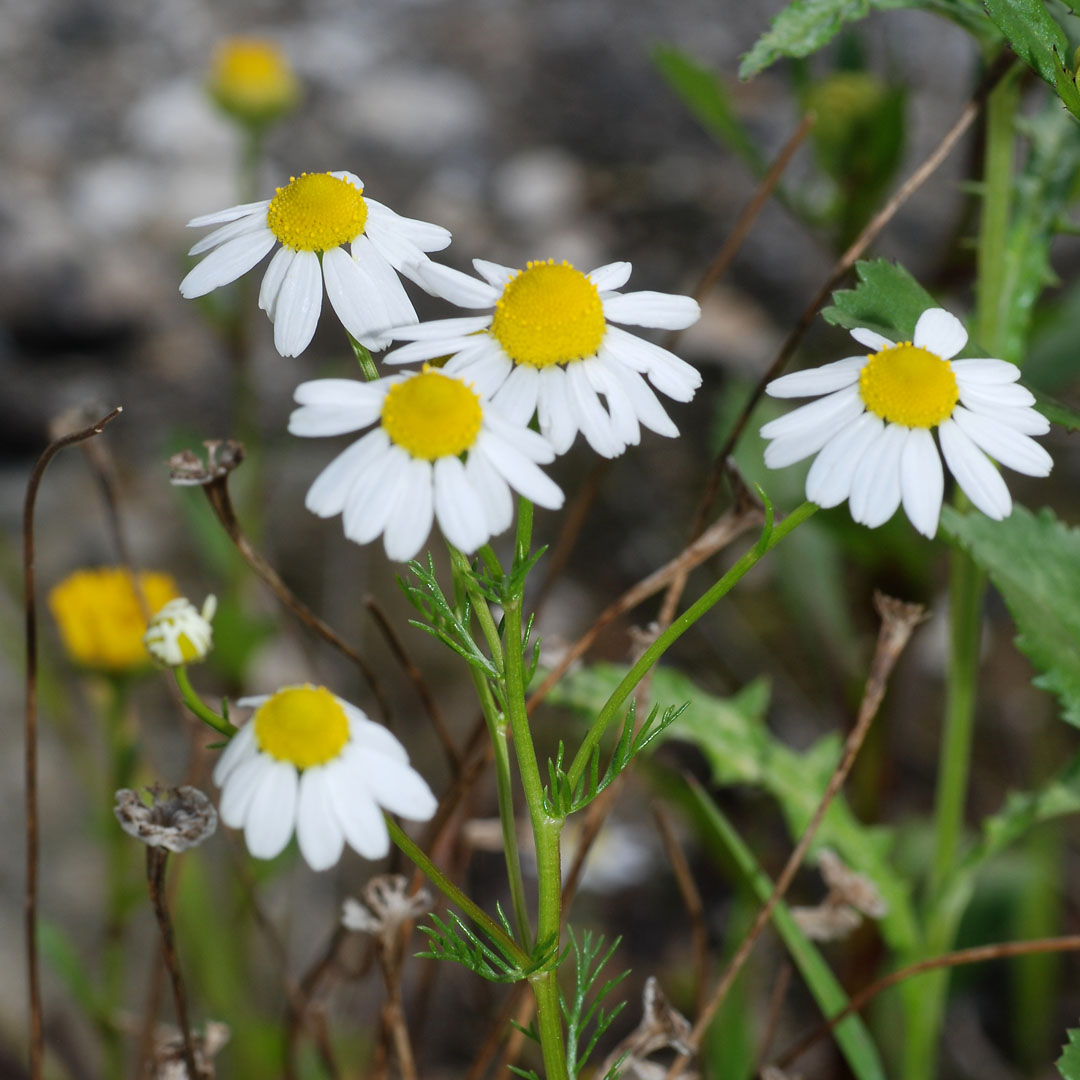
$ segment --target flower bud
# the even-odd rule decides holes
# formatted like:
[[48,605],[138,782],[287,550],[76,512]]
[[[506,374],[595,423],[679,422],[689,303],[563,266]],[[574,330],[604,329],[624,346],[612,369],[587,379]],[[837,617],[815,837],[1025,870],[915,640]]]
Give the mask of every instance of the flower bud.
[[144,645],[157,662],[167,667],[176,667],[204,660],[212,647],[212,630],[211,621],[216,610],[216,598],[212,594],[206,598],[201,612],[184,597],[170,601],[154,615],[143,638]]
[[255,38],[230,38],[220,43],[215,53],[208,82],[208,92],[221,109],[243,124],[259,128],[274,122],[294,107],[299,97],[299,83],[283,52],[273,42]]

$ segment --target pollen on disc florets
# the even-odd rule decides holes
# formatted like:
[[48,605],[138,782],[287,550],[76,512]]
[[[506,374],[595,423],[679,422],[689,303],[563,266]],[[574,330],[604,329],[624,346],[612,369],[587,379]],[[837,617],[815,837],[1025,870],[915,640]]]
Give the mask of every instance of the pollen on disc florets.
[[339,755],[350,737],[347,715],[337,698],[325,688],[305,685],[279,690],[258,708],[253,719],[255,738],[261,750],[277,760],[289,762],[302,769],[326,763]]
[[445,375],[426,365],[421,373],[393,385],[388,392],[382,406],[381,423],[391,441],[416,458],[432,461],[446,456],[459,456],[474,444],[481,428],[483,416],[478,394],[460,379]]
[[949,363],[930,351],[906,341],[886,348],[870,356],[860,375],[859,390],[867,409],[886,421],[913,428],[931,428],[941,423],[951,415],[959,399],[957,381]]
[[278,188],[267,210],[267,226],[284,246],[295,250],[321,252],[350,243],[364,232],[368,210],[361,191],[350,182],[327,173],[305,173],[298,177],[291,177],[288,186]]
[[565,364],[594,355],[602,342],[606,328],[603,307],[597,288],[583,273],[565,261],[559,264],[548,260],[528,262],[525,270],[517,272],[505,286],[502,296],[497,302],[490,332],[513,360],[539,369],[556,364]]

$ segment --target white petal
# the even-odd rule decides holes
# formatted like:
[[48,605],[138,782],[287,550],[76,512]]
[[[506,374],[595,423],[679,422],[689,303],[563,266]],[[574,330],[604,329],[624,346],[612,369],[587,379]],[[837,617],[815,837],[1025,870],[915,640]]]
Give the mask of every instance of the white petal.
[[409,455],[400,447],[392,446],[366,475],[359,477],[348,494],[343,513],[343,523],[345,535],[356,543],[363,544],[368,543],[382,533],[395,507],[410,460]]
[[219,788],[224,785],[230,773],[247,757],[256,752],[253,726],[249,723],[241,727],[233,736],[219,758],[214,768],[212,777],[214,782]]
[[400,215],[376,200],[365,197],[369,213],[369,222],[374,220],[377,229],[395,233],[403,237],[420,250],[426,252],[443,250],[451,243],[452,235],[449,230],[436,224]]
[[[328,174],[339,179],[345,180],[362,192],[365,186],[362,180],[356,174],[346,170],[333,170]],[[371,200],[365,200],[367,203]]]
[[321,517],[330,517],[342,512],[349,492],[359,475],[363,475],[374,461],[378,460],[389,448],[389,439],[385,431],[380,427],[368,433],[336,456],[320,473],[309,490],[305,499],[305,508]]
[[253,216],[261,213],[265,220],[265,213],[269,206],[269,199],[250,203],[241,204],[219,211],[193,218],[187,223],[187,227],[194,228],[220,224],[233,221],[246,216]]
[[856,386],[850,386],[795,409],[790,412],[763,425],[760,430],[761,437],[768,439],[778,439],[816,432],[821,428],[837,430],[848,420],[854,419],[865,408]]
[[551,445],[557,454],[563,454],[571,447],[578,430],[577,422],[570,404],[565,370],[557,365],[552,365],[541,370],[537,406],[538,420],[541,432]]
[[267,313],[272,322],[275,316],[277,301],[281,286],[296,253],[292,248],[280,247],[271,260],[263,276],[258,299],[258,307]]
[[265,217],[261,215],[252,215],[224,225],[203,237],[188,250],[188,256],[196,256],[235,238],[266,229]]
[[236,699],[236,706],[244,708],[256,708],[269,700],[272,695],[266,694],[261,695],[250,695]]
[[1002,520],[1010,515],[1012,507],[1011,497],[1004,480],[991,462],[975,445],[951,418],[937,429],[946,464],[962,489],[974,505],[993,520]]
[[957,407],[951,417],[964,433],[983,451],[1001,464],[1024,474],[1041,477],[1049,475],[1053,465],[1052,457],[1045,449],[1028,436],[1008,426],[994,422],[992,418]]
[[367,408],[373,405],[380,406],[385,396],[386,387],[378,385],[389,380],[378,380],[374,382],[365,382],[358,379],[332,378],[307,380],[298,385],[294,393],[294,401],[300,405]]
[[313,871],[328,870],[339,861],[344,847],[344,834],[333,808],[325,766],[314,766],[304,770],[299,782],[299,793],[296,817],[296,833],[301,854]]
[[857,382],[861,371],[867,362],[867,356],[858,356],[844,359],[818,367],[788,374],[772,381],[766,387],[766,391],[770,396],[780,398],[795,398],[817,396],[834,392]]
[[262,260],[278,241],[268,229],[254,233],[246,234],[227,242],[211,252],[186,275],[179,287],[181,294],[188,299],[197,298],[240,277]]
[[599,291],[607,291],[619,289],[628,281],[632,271],[632,266],[630,262],[621,261],[607,264],[592,270],[587,276]]
[[400,495],[387,522],[384,534],[384,546],[387,556],[392,560],[405,562],[413,558],[421,549],[431,530],[433,519],[433,478],[431,464],[424,460],[412,459],[401,480]]
[[[417,323],[417,316],[396,272],[392,266],[366,237],[359,237],[351,246],[352,255],[357,263],[368,275],[378,292],[389,319],[389,326],[397,327]],[[389,327],[379,327],[381,332],[386,333]]]
[[286,357],[297,356],[304,351],[314,335],[321,310],[323,285],[321,267],[317,255],[310,251],[299,251],[292,262],[279,291],[274,324],[274,342],[279,354]]
[[[464,317],[428,321],[414,325],[396,326],[387,332],[396,340],[417,341],[452,339],[464,338],[490,326],[492,319],[491,315]],[[383,359],[388,360],[396,354],[390,353]]]
[[876,353],[892,346],[896,343],[867,328],[856,328],[850,331],[851,336],[859,343]]
[[950,365],[959,383],[993,384],[1016,381],[1020,375],[1020,369],[1012,363],[998,359],[982,358],[951,360]]
[[426,782],[415,769],[376,752],[352,751],[362,756],[365,779],[377,803],[389,812],[413,821],[426,821],[432,817],[437,807],[437,800]]
[[944,479],[940,455],[932,436],[926,428],[915,428],[910,430],[904,443],[900,460],[900,480],[902,503],[908,518],[919,532],[932,539],[937,532],[944,489]]
[[909,429],[889,422],[881,434],[866,449],[853,477],[849,503],[853,519],[871,528],[876,528],[890,519],[901,502],[900,457]]
[[513,521],[514,501],[508,484],[492,465],[484,453],[478,451],[469,453],[465,466],[466,474],[470,484],[483,506],[487,526],[492,536],[499,535],[509,527]]
[[601,404],[584,371],[579,363],[572,363],[566,368],[568,399],[578,427],[594,451],[607,458],[614,458],[623,452],[626,445],[615,433],[610,417]]
[[468,555],[486,542],[490,534],[487,527],[486,514],[480,497],[469,484],[462,461],[455,457],[443,457],[434,462],[434,509],[441,530],[449,542]]
[[969,407],[973,413],[985,416],[989,419],[1012,428],[1027,435],[1045,435],[1050,431],[1051,425],[1049,420],[1034,408],[1004,408],[1000,407],[988,408],[979,407],[973,408]]
[[444,372],[460,377],[485,399],[489,399],[509,376],[515,366],[498,343],[486,335],[471,339],[469,344],[443,366]]
[[416,267],[414,280],[430,293],[447,300],[461,307],[475,309],[493,309],[502,292],[484,282],[446,266],[430,262]]
[[686,329],[700,318],[700,306],[692,297],[649,291],[641,291],[612,296],[602,301],[605,318],[618,323],[646,327],[673,330]]
[[1027,388],[1016,383],[984,384],[973,385],[965,382],[958,382],[960,401],[973,408],[988,411],[998,408],[1024,408],[1034,405],[1036,398]]
[[384,362],[391,364],[400,364],[426,361],[445,356],[452,356],[473,343],[470,337],[459,337],[416,341],[396,349],[386,355]]
[[824,447],[815,459],[807,476],[806,497],[825,509],[837,506],[849,497],[853,478],[865,451],[880,435],[884,426],[882,420],[873,414],[866,412],[835,435]]
[[409,757],[404,747],[394,735],[383,725],[373,722],[358,708],[350,703],[338,698],[339,703],[345,711],[349,721],[351,740],[362,748],[371,748],[402,762],[408,763]]
[[915,346],[929,350],[945,360],[950,360],[965,347],[969,335],[960,320],[944,309],[934,308],[924,311],[917,321],[912,341]]
[[677,428],[666,412],[653,391],[639,374],[613,358],[607,350],[602,347],[597,359],[605,367],[627,396],[641,424],[655,433],[668,437],[677,437],[679,433]]
[[512,277],[518,273],[517,269],[474,257],[472,263],[477,272],[491,285],[501,292]]
[[331,436],[356,431],[374,422],[380,415],[388,387],[386,379],[367,384],[353,380],[330,379],[307,382],[296,389],[296,400],[305,403],[290,415],[288,430],[293,435],[309,437]]
[[513,489],[537,505],[550,509],[560,509],[564,499],[561,489],[533,462],[523,455],[514,447],[489,431],[483,431],[475,446],[469,454],[480,452]]
[[342,324],[353,337],[362,341],[375,338],[385,331],[392,321],[379,289],[366,270],[340,246],[323,252],[322,267],[328,299]]
[[276,857],[287,845],[295,827],[298,784],[297,768],[291,762],[274,761],[263,773],[248,810],[244,826],[245,839],[249,852],[257,858],[268,859]]
[[539,383],[539,370],[529,365],[517,365],[493,397],[492,404],[510,421],[519,425],[525,425],[531,420],[536,409],[537,396]]
[[657,389],[674,400],[689,402],[702,381],[701,374],[692,366],[669,351],[614,326],[608,326],[603,343],[614,357],[636,371],[646,374]]
[[266,754],[256,751],[243,759],[230,772],[223,785],[219,807],[219,811],[222,821],[231,828],[242,828],[247,817],[250,805],[259,786],[265,771],[272,766],[273,762]]
[[[622,388],[619,378],[613,377],[609,369],[603,365],[598,358],[587,359],[577,363],[584,370],[594,390],[604,395],[613,430],[616,436],[627,445],[639,445],[641,436],[640,428],[636,412],[626,391]],[[623,367],[622,372],[628,377],[641,378],[635,373]]]
[[354,757],[348,750],[326,772],[333,808],[348,844],[364,858],[379,859],[386,855],[389,849],[389,837],[384,818],[367,787],[365,772],[355,764]]
[[555,453],[551,444],[544,436],[521,423],[507,419],[493,402],[484,411],[483,425],[532,461],[539,464],[547,464],[555,461]]

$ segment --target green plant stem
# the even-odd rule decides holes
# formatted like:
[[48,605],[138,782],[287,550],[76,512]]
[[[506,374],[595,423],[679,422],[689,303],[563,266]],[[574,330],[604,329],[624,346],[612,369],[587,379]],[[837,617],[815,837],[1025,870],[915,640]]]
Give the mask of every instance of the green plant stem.
[[349,334],[348,339],[365,378],[369,381],[377,380],[380,375],[369,350]]
[[470,667],[493,747],[498,803],[509,886],[519,939],[526,951],[532,949],[532,937],[527,908],[517,835],[506,720],[496,703],[485,675],[475,668]]
[[515,541],[515,566],[520,565],[527,561],[531,551],[531,544],[534,506],[528,498],[520,497],[518,503],[518,517]]
[[463,590],[468,597],[472,611],[479,622],[497,671],[502,672],[504,662],[501,638],[486,599],[477,587],[468,558],[460,551],[448,543],[456,586]]
[[766,525],[760,540],[737,561],[733,567],[664,631],[632,667],[604,704],[583,741],[567,773],[571,790],[575,788],[588,766],[590,758],[608,726],[615,718],[640,681],[674,642],[713,607],[769,551],[820,508],[814,503],[805,502],[775,527],[771,527],[771,507],[768,512]]
[[183,702],[191,712],[219,733],[231,738],[238,729],[227,720],[206,706],[193,687],[189,679],[186,667],[181,666],[173,669],[175,680],[180,691]]
[[446,897],[454,903],[507,952],[519,965],[526,966],[530,956],[481,908],[454,884],[388,814],[386,820],[391,839],[398,847],[429,879]]

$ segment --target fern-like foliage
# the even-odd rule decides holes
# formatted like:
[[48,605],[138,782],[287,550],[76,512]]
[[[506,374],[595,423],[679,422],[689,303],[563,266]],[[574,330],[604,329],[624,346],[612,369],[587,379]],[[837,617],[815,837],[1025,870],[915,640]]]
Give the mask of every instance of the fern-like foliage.
[[629,969],[608,979],[595,990],[598,979],[621,942],[619,937],[605,950],[605,941],[602,935],[594,937],[589,931],[582,932],[580,942],[571,929],[570,941],[574,959],[575,985],[573,996],[569,1000],[560,992],[560,1003],[567,1027],[566,1057],[569,1076],[575,1080],[584,1070],[590,1057],[598,1042],[625,1006],[626,1002],[619,1002],[610,1009],[605,1009],[601,1002],[629,975]]
[[555,760],[548,760],[549,784],[545,791],[546,810],[554,816],[565,817],[584,808],[613,782],[629,763],[681,715],[689,703],[668,707],[660,718],[659,706],[654,706],[640,730],[634,734],[635,704],[631,701],[619,738],[604,773],[600,774],[600,748],[596,748],[591,756],[588,767],[576,784],[572,784],[563,766],[564,746],[560,740]]

